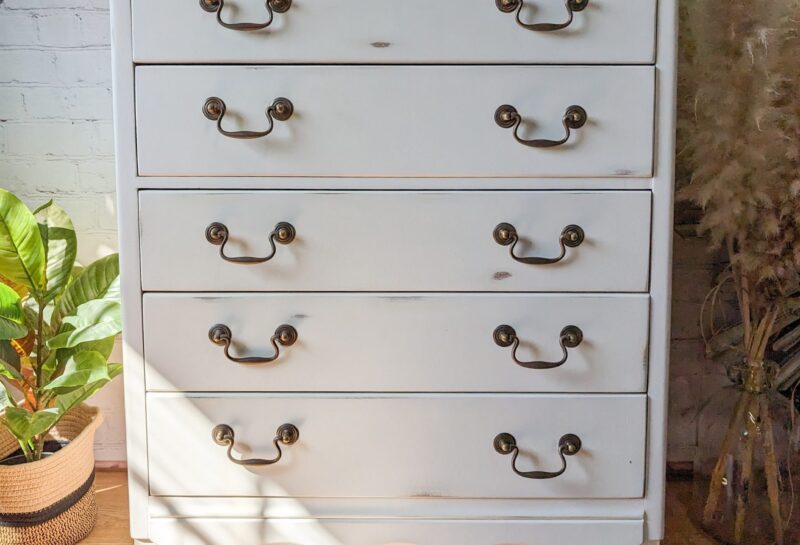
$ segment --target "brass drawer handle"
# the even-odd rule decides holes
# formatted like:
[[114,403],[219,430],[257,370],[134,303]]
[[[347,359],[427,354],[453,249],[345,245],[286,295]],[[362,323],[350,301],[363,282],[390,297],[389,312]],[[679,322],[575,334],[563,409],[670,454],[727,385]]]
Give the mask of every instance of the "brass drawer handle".
[[206,118],[216,122],[217,129],[219,133],[227,137],[237,139],[254,139],[263,137],[269,135],[272,131],[274,127],[274,120],[283,121],[287,120],[293,115],[293,105],[290,100],[282,97],[275,99],[273,103],[266,109],[265,114],[269,122],[268,128],[263,131],[228,131],[222,128],[222,122],[226,112],[226,105],[224,101],[217,97],[209,97],[204,104],[203,109],[203,113]]
[[525,478],[542,480],[556,478],[563,474],[567,468],[567,463],[566,456],[572,456],[578,453],[582,447],[581,439],[577,435],[571,434],[567,434],[561,437],[558,444],[558,452],[562,462],[562,466],[560,470],[554,472],[538,471],[531,471],[525,472],[517,470],[516,463],[519,452],[515,437],[508,433],[501,433],[494,438],[494,447],[497,452],[503,455],[513,454],[512,461],[512,469],[518,475]]
[[520,14],[525,0],[496,0],[496,6],[501,12],[508,13],[512,12],[516,10],[516,20],[519,25],[528,30],[540,32],[558,31],[566,28],[571,25],[574,19],[574,13],[582,11],[588,6],[589,0],[566,0],[566,7],[568,14],[568,18],[566,22],[562,23],[525,23],[521,21]]
[[287,245],[294,241],[296,234],[295,228],[289,222],[279,222],[275,227],[268,237],[271,249],[270,253],[265,257],[231,257],[224,254],[225,246],[229,239],[229,231],[226,225],[218,222],[213,222],[206,228],[206,237],[208,242],[214,245],[220,246],[219,253],[222,259],[229,262],[243,264],[256,264],[263,263],[272,259],[277,252],[275,241],[283,245]]
[[568,225],[562,231],[559,238],[560,250],[560,255],[554,258],[530,257],[520,257],[514,254],[514,250],[519,240],[519,236],[515,227],[508,223],[500,223],[496,227],[493,233],[494,240],[499,244],[503,246],[511,246],[510,253],[513,259],[521,263],[531,265],[544,265],[557,263],[564,259],[566,255],[566,247],[575,248],[581,245],[585,239],[585,234],[582,228],[577,225]]
[[284,346],[291,346],[297,341],[298,335],[297,331],[293,326],[286,324],[280,325],[275,331],[270,340],[275,352],[272,356],[260,357],[235,357],[230,354],[230,347],[232,343],[232,333],[229,327],[223,324],[216,324],[209,331],[208,335],[211,342],[216,345],[224,347],[224,354],[227,359],[234,362],[244,364],[253,364],[268,363],[276,360],[280,354],[279,345]]
[[222,20],[221,15],[224,5],[224,0],[200,0],[200,6],[206,11],[212,13],[216,13],[218,23],[225,28],[237,31],[252,31],[264,29],[272,24],[274,17],[274,13],[286,13],[290,8],[293,0],[266,0],[265,5],[268,15],[268,20],[264,23],[228,23]]
[[514,362],[524,368],[543,370],[557,368],[564,364],[568,358],[568,348],[575,348],[582,342],[583,338],[582,330],[576,326],[570,325],[563,328],[560,334],[559,343],[563,353],[562,358],[557,362],[535,361],[526,362],[518,359],[517,354],[517,350],[520,344],[520,340],[513,327],[506,325],[500,325],[494,330],[493,337],[495,343],[499,346],[504,348],[513,345],[512,352],[512,357]]
[[240,460],[233,457],[232,452],[235,445],[235,434],[233,429],[229,425],[221,424],[214,427],[212,431],[212,438],[217,445],[223,446],[227,446],[227,456],[230,461],[238,465],[247,466],[262,466],[271,465],[279,461],[282,456],[281,444],[288,446],[293,444],[299,440],[299,432],[298,428],[291,424],[286,423],[280,426],[277,430],[274,438],[273,443],[278,453],[276,457],[272,459],[244,459]]
[[497,108],[494,117],[496,124],[502,128],[514,128],[513,134],[517,142],[529,147],[538,148],[551,148],[560,146],[568,142],[573,131],[582,128],[588,120],[588,115],[585,109],[580,106],[575,105],[568,107],[561,121],[565,130],[565,135],[561,140],[538,139],[528,140],[522,139],[519,135],[519,129],[523,119],[514,106],[508,105],[503,105]]

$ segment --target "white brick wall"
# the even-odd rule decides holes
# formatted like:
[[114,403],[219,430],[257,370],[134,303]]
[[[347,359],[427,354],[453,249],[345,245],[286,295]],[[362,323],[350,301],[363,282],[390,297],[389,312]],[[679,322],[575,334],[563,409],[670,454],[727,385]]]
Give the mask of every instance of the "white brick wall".
[[[70,213],[79,232],[79,261],[88,262],[117,249],[110,65],[108,0],[0,0],[0,185],[16,193],[33,207],[53,197]],[[121,381],[117,380],[94,400],[106,411],[106,423],[98,434],[97,457],[104,461],[124,461],[124,425]]]
[[[80,259],[88,261],[117,248],[115,216],[108,8],[108,0],[0,0],[0,185],[20,194],[33,205],[54,197],[71,213],[80,232]],[[676,244],[675,293],[670,424],[670,459],[676,461],[690,460],[696,440],[695,414],[704,394],[721,377],[718,369],[703,360],[697,327],[699,306],[712,277],[713,263],[700,240],[677,238]],[[121,386],[117,384],[102,393],[98,401],[108,412],[107,423],[98,441],[98,455],[103,460],[120,460],[124,458]]]

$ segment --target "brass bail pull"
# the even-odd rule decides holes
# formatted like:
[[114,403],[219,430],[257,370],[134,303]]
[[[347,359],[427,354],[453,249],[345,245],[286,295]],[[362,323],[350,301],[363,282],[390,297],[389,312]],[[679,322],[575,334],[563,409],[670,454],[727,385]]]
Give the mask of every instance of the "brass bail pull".
[[280,350],[279,346],[291,346],[297,341],[298,335],[297,331],[293,326],[286,324],[280,325],[275,331],[270,340],[274,351],[272,355],[268,356],[237,357],[230,354],[230,349],[233,341],[231,329],[226,324],[216,324],[209,331],[208,335],[211,342],[218,346],[222,346],[225,357],[230,361],[242,364],[255,364],[268,363],[277,360],[280,355]]
[[225,224],[218,222],[213,222],[206,229],[206,238],[208,242],[219,247],[219,253],[222,259],[231,263],[244,264],[256,264],[263,263],[272,259],[275,255],[277,250],[276,246],[276,242],[283,245],[287,245],[294,241],[296,234],[295,228],[289,222],[279,222],[270,234],[268,238],[271,250],[267,256],[263,257],[232,257],[225,254],[225,246],[229,239],[230,233],[228,228]]
[[519,450],[515,437],[508,433],[501,433],[494,438],[494,447],[497,452],[502,455],[512,454],[512,470],[521,477],[530,479],[543,480],[556,478],[564,474],[567,468],[567,456],[572,456],[578,453],[582,447],[581,439],[576,434],[566,434],[561,437],[558,444],[558,452],[562,465],[560,469],[554,472],[542,471],[520,471],[516,466]]
[[551,32],[565,29],[573,23],[575,13],[583,11],[589,5],[589,0],[566,0],[567,20],[562,23],[526,23],[521,20],[521,12],[524,5],[524,0],[496,0],[496,6],[501,12],[508,13],[516,11],[516,21],[522,27],[528,30],[538,32]]
[[218,445],[227,447],[227,456],[230,461],[238,465],[245,466],[262,466],[271,465],[279,461],[283,453],[280,445],[288,446],[297,442],[299,438],[299,432],[298,428],[291,424],[282,424],[277,430],[276,435],[273,440],[273,444],[277,452],[276,457],[271,459],[238,459],[234,458],[232,452],[235,445],[235,434],[233,428],[226,424],[221,424],[214,427],[212,431],[212,439]]
[[202,111],[205,117],[210,120],[216,122],[216,126],[219,133],[227,137],[235,139],[255,139],[264,137],[270,134],[273,130],[275,120],[280,121],[286,121],[293,115],[293,103],[288,99],[281,97],[274,100],[272,104],[266,109],[265,114],[268,121],[268,127],[263,131],[228,131],[222,127],[223,119],[227,110],[227,106],[221,98],[215,97],[209,97],[204,104]]
[[210,13],[216,13],[217,22],[223,27],[231,30],[240,31],[254,31],[263,29],[269,27],[272,23],[274,19],[274,13],[286,13],[290,8],[293,0],[266,0],[265,5],[268,17],[267,21],[263,23],[251,23],[247,22],[237,23],[231,23],[223,21],[222,16],[222,12],[224,5],[224,0],[200,0],[200,5],[202,9]]
[[500,325],[494,330],[493,337],[495,344],[501,347],[507,347],[512,346],[512,358],[515,363],[520,366],[529,369],[545,370],[552,369],[562,366],[567,360],[569,355],[568,349],[578,347],[583,339],[583,333],[581,329],[574,325],[570,325],[563,328],[559,337],[559,344],[562,350],[562,358],[557,361],[521,361],[517,356],[517,352],[520,342],[520,340],[514,328],[508,325]]
[[519,240],[519,236],[515,227],[508,223],[500,223],[496,227],[493,233],[494,240],[502,246],[510,246],[510,254],[513,259],[518,262],[529,265],[545,265],[558,263],[566,257],[567,248],[576,248],[584,242],[585,238],[585,232],[579,225],[569,225],[564,228],[559,236],[560,254],[556,257],[552,258],[534,257],[521,257],[516,255],[514,250]]
[[494,117],[496,124],[502,128],[513,128],[513,134],[516,141],[528,147],[537,148],[552,148],[564,145],[570,140],[573,131],[581,128],[588,122],[588,115],[586,111],[583,107],[576,105],[568,107],[562,118],[562,124],[565,130],[565,136],[559,140],[541,139],[526,140],[520,137],[519,132],[523,119],[514,106],[508,105],[502,105],[496,109]]

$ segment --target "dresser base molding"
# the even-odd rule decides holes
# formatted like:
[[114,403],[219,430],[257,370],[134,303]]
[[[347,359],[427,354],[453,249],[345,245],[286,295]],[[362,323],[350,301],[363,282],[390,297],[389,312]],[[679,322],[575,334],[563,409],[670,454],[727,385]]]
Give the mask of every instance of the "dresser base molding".
[[[142,541],[137,539],[133,541],[133,545],[166,545],[164,544],[159,544],[155,543],[155,544],[151,541]],[[661,545],[661,541],[646,541],[641,545]]]
[[403,520],[286,518],[260,519],[183,519],[172,518],[151,520],[151,541],[152,545],[228,545],[232,543],[257,543],[261,545],[385,545],[401,543],[411,545],[503,545],[511,543],[515,545],[558,545],[565,543],[588,545],[640,545],[643,541],[643,520],[589,520],[479,519],[465,520],[443,519],[407,519]]

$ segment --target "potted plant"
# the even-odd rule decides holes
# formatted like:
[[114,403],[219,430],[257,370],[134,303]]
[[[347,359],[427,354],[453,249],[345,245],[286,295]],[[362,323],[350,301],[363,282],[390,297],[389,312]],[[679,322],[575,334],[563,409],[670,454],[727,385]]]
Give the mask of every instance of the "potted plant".
[[13,194],[0,189],[0,385],[0,545],[70,545],[83,539],[94,527],[97,511],[94,494],[93,436],[102,419],[99,411],[82,403],[121,372],[121,365],[108,363],[116,336],[121,330],[118,256],[110,255],[82,268],[76,265],[77,235],[68,214],[51,201],[32,211]]
[[698,521],[721,542],[748,545],[800,543],[800,457],[793,423],[799,418],[793,403],[800,374],[800,99],[800,2],[796,0],[751,1],[733,0],[722,5],[710,0],[683,1],[680,140],[679,171],[689,179],[678,195],[703,209],[698,230],[709,237],[713,246],[727,252],[728,264],[708,296],[701,319],[707,354],[725,363],[731,384],[710,398],[698,419],[698,447],[694,465]]

